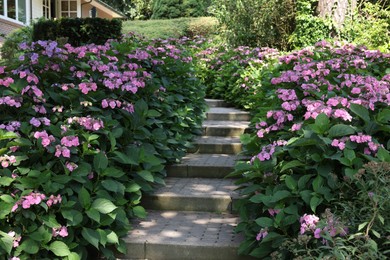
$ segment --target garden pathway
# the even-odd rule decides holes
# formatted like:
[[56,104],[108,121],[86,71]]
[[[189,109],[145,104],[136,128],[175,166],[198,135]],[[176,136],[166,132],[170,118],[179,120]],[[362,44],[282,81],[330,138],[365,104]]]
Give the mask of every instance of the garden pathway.
[[234,200],[237,196],[233,179],[223,178],[232,171],[236,161],[242,159],[238,154],[241,150],[239,135],[243,133],[248,126],[249,113],[227,107],[223,101],[217,100],[206,100],[210,108],[207,114],[207,120],[203,123],[204,135],[195,140],[195,147],[179,164],[168,167],[168,176],[166,180],[166,186],[162,187],[155,192],[144,197],[142,203],[148,212],[147,218],[136,222],[126,239],[128,254],[121,259],[178,260],[192,259],[197,260],[240,260],[249,258],[236,255],[238,247],[243,238],[241,235],[235,234],[234,229],[238,222],[238,217],[233,210]]

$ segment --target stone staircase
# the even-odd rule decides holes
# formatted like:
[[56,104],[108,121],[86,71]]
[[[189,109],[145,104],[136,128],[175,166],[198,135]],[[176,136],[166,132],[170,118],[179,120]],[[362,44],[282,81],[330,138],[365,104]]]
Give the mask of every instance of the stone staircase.
[[192,259],[197,260],[237,260],[252,259],[237,255],[237,249],[243,237],[234,233],[234,229],[238,222],[238,217],[233,211],[234,198],[238,195],[235,190],[234,180],[223,178],[231,172],[236,161],[242,159],[238,154],[241,150],[239,135],[243,133],[248,126],[249,113],[227,107],[222,100],[206,100],[210,108],[207,114],[207,120],[203,123],[204,134],[195,140],[195,148],[184,158],[180,164],[170,166],[167,170],[166,186],[159,189],[152,194],[144,196],[142,204],[149,211],[146,219],[138,220],[133,225],[133,229],[126,239],[128,253],[121,259],[180,260]]

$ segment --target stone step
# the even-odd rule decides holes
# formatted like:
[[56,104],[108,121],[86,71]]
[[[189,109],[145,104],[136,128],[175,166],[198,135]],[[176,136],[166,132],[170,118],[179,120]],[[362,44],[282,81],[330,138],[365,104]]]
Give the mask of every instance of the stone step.
[[187,151],[191,153],[199,152],[197,153],[215,154],[219,153],[226,154],[239,154],[242,150],[242,145],[239,137],[230,137],[208,136],[202,136],[195,139],[193,143],[194,147]]
[[209,120],[205,120],[203,123],[203,135],[206,136],[220,136],[237,137],[244,133],[246,129],[247,129],[249,125],[249,121],[221,121]]
[[217,99],[205,99],[206,103],[210,108],[213,107],[230,107],[230,104],[229,104],[223,100]]
[[207,113],[206,112],[207,120],[226,121],[248,121],[250,120],[250,116],[249,112],[243,111],[238,109],[225,107],[211,107]]
[[229,154],[201,154],[197,153],[195,154],[188,154],[184,157],[182,159],[181,163],[168,166],[167,169],[167,174],[169,177],[202,178],[223,178],[227,175],[232,172],[235,165],[237,161],[247,159],[242,156],[233,155]]
[[161,210],[192,211],[225,212],[233,212],[233,200],[238,198],[239,194],[235,190],[239,187],[234,184],[234,180],[230,179],[191,178],[177,178],[171,177],[165,179],[166,186],[159,188],[151,194],[143,195],[142,204],[146,209]]
[[239,244],[244,240],[241,235],[235,234],[234,229],[238,222],[238,217],[228,213],[224,213],[220,214],[208,212],[162,211],[149,211],[146,219],[142,220],[136,220],[133,224],[133,228],[125,239],[128,254],[119,258],[159,260],[235,260],[253,259],[237,255],[237,251]]

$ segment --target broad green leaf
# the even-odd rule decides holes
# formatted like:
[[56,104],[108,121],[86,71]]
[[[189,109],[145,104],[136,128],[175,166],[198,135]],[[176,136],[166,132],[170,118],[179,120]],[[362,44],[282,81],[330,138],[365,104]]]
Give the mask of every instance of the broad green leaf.
[[255,220],[256,224],[258,224],[260,226],[265,228],[266,227],[271,227],[273,226],[273,222],[274,222],[271,218],[265,217],[260,217]]
[[116,168],[110,167],[107,168],[103,171],[101,175],[104,176],[112,177],[115,178],[119,178],[126,174],[124,171]]
[[2,140],[6,140],[16,138],[20,137],[15,133],[13,132],[3,131],[5,130],[0,130],[0,141]]
[[297,182],[292,176],[288,175],[287,175],[285,179],[285,182],[287,186],[290,190],[295,191],[297,188]]
[[116,209],[118,208],[110,201],[106,199],[102,198],[97,198],[92,204],[92,208],[97,210],[98,211],[103,214],[107,214],[110,213]]
[[2,248],[9,254],[11,253],[13,246],[13,238],[9,235],[6,233],[2,231],[0,231],[0,247]]
[[316,130],[318,130],[318,132],[316,133],[322,134],[328,130],[330,125],[330,121],[327,115],[323,113],[321,113],[316,117],[315,122]]
[[89,192],[83,187],[79,190],[78,198],[81,204],[84,209],[88,209],[90,207],[91,203],[91,198]]
[[333,126],[332,126],[329,131],[329,136],[330,138],[337,137],[341,137],[350,135],[355,133],[356,132],[354,128],[351,126],[342,124],[338,124]]
[[154,180],[154,178],[152,174],[152,173],[146,170],[142,170],[136,173],[145,180],[151,182],[155,181]]
[[87,216],[91,219],[97,222],[98,224],[100,221],[100,215],[99,211],[96,210],[92,208],[87,211],[86,212]]
[[160,117],[161,115],[161,113],[153,109],[152,109],[148,111],[147,116],[150,117]]
[[319,192],[319,191],[323,185],[324,183],[324,178],[319,175],[313,180],[312,187],[313,185],[313,189],[315,192]]
[[135,206],[132,210],[135,216],[140,218],[144,218],[148,215],[147,214],[145,210],[142,206]]
[[109,191],[116,192],[123,194],[125,189],[125,186],[121,183],[117,181],[113,180],[103,180],[101,183],[104,188]]
[[119,239],[117,235],[114,231],[109,231],[109,233],[107,235],[107,242],[111,244],[119,244]]
[[315,214],[317,206],[320,205],[323,200],[322,198],[315,196],[313,196],[310,200],[310,207],[311,209]]
[[343,151],[343,153],[345,157],[346,158],[350,161],[352,162],[356,157],[356,155],[354,151],[350,149],[346,148]]
[[27,239],[20,245],[20,249],[29,254],[34,254],[38,253],[39,249],[39,245],[37,241],[31,239]]
[[135,192],[139,191],[141,188],[142,187],[138,184],[136,183],[132,183],[127,187],[126,188],[126,192],[132,193]]
[[272,197],[272,202],[277,202],[286,198],[292,195],[291,194],[289,191],[285,190],[280,190],[282,191],[277,191]]
[[0,176],[0,186],[9,186],[15,179],[8,177],[4,176]]
[[298,160],[294,160],[292,161],[291,161],[287,163],[282,167],[281,172],[283,172],[289,169],[297,167],[304,166],[304,162],[303,164],[302,162]]
[[0,199],[5,202],[11,204],[9,203],[14,203],[15,201],[15,199],[11,196],[7,194],[4,194],[0,196]]
[[71,253],[68,246],[63,242],[61,241],[55,241],[50,244],[49,249],[51,251],[57,256],[63,257],[68,256],[71,254]]
[[83,228],[81,233],[82,233],[83,238],[85,239],[96,248],[99,249],[99,244],[100,236],[98,232],[92,229],[88,228]]
[[370,230],[374,235],[375,236],[378,238],[382,238],[381,237],[380,233],[373,229]]
[[81,260],[80,255],[74,252],[71,252],[68,256],[67,260]]
[[83,220],[83,216],[80,211],[75,210],[71,209],[73,210],[62,210],[61,212],[64,218],[68,220],[68,225],[71,226],[75,226],[79,225],[82,221]]
[[379,111],[376,117],[377,121],[384,124],[388,123],[390,120],[390,109],[384,109],[380,111]]
[[382,161],[382,162],[386,162],[390,163],[390,155],[389,151],[388,151],[382,147],[379,147],[377,154],[378,159]]
[[261,244],[258,246],[252,251],[251,250],[250,256],[252,256],[256,258],[261,259],[265,257],[270,253],[273,251],[273,250],[270,244],[268,243],[263,243],[265,244]]
[[303,190],[306,186],[308,182],[313,176],[311,175],[306,174],[306,175],[301,176],[298,181],[298,186],[299,190]]
[[112,159],[118,162],[123,164],[134,165],[138,165],[139,163],[140,162],[136,161],[131,157],[127,155],[117,151],[114,152],[115,155]]
[[359,117],[364,120],[365,123],[368,123],[370,120],[369,112],[368,109],[362,106],[357,104],[351,103],[350,106],[350,110]]
[[94,156],[93,165],[94,165],[94,169],[98,172],[100,172],[106,169],[108,165],[108,160],[106,156],[103,152],[101,152]]
[[47,216],[47,215],[42,216],[42,220],[45,225],[51,228],[59,228],[61,226],[57,221],[55,215],[51,214]]

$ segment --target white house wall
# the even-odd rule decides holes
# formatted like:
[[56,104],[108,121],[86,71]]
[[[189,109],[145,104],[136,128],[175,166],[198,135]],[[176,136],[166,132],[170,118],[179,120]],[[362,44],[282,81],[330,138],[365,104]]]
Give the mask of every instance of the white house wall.
[[32,4],[32,17],[33,21],[35,19],[41,18],[43,16],[42,1],[43,0],[31,0]]

